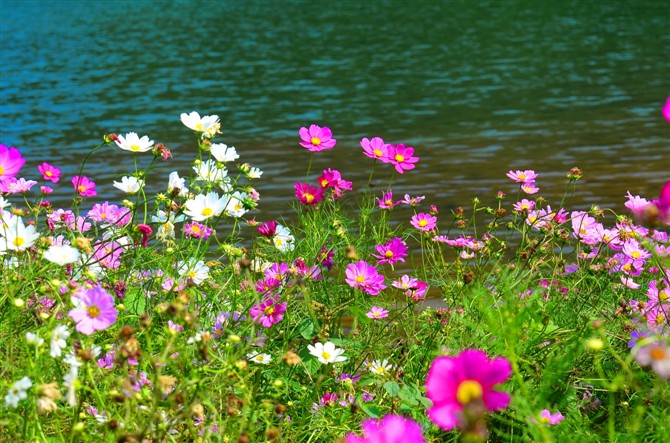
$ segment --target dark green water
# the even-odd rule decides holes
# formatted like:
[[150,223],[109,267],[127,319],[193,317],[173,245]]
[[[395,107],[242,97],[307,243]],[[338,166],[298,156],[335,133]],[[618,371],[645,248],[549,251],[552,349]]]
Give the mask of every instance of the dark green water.
[[[1,1],[0,142],[20,148],[29,158],[24,174],[37,178],[36,165],[47,159],[72,175],[83,154],[107,132],[146,134],[171,148],[176,158],[169,166],[185,174],[194,155],[192,136],[179,120],[179,113],[194,111],[221,116],[223,135],[217,140],[237,147],[242,159],[266,171],[258,185],[264,217],[286,212],[285,200],[292,199],[294,181],[303,180],[309,157],[298,145],[298,128],[313,123],[330,126],[339,142],[335,150],[316,155],[313,171],[334,166],[361,188],[367,181],[370,163],[360,153],[359,138],[381,136],[388,142],[413,145],[421,159],[417,169],[394,181],[395,190],[424,195],[443,208],[466,204],[475,196],[490,202],[499,188],[511,193],[514,188],[504,175],[508,169],[535,169],[541,173],[538,185],[550,200],[560,199],[565,174],[572,166],[582,167],[586,176],[569,209],[597,204],[622,210],[626,189],[654,198],[662,182],[670,178],[670,128],[659,112],[670,92],[670,1],[483,1],[293,2]],[[85,172],[99,183],[104,197],[116,197],[111,181],[129,166],[128,153],[110,150],[93,159]],[[377,174],[380,184],[388,182],[390,169]],[[70,196],[70,189],[60,189],[56,195]]]

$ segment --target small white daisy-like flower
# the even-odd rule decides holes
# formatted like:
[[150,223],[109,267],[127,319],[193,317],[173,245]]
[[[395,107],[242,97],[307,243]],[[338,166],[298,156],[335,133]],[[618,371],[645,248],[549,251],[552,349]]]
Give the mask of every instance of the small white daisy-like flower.
[[256,179],[261,177],[263,173],[263,171],[256,167],[251,167],[247,173],[246,171],[246,177],[252,179]]
[[121,149],[132,152],[146,152],[152,149],[154,141],[149,139],[149,137],[145,135],[140,138],[137,133],[133,132],[129,132],[125,137],[121,135],[117,136],[118,139],[115,142]]
[[283,252],[292,251],[295,247],[295,237],[290,233],[289,229],[283,226],[278,224],[274,235],[272,240],[276,248]]
[[256,363],[261,364],[268,365],[271,361],[271,357],[269,354],[254,352],[252,353],[246,355],[246,356],[248,360]]
[[7,225],[0,228],[0,235],[4,235],[4,237],[0,237],[0,250],[6,250],[23,251],[32,246],[39,236],[33,225],[25,226],[21,217],[15,216],[17,217],[5,218],[3,215],[3,224]]
[[225,209],[229,200],[227,196],[220,197],[216,192],[211,192],[206,195],[198,195],[193,199],[187,200],[184,204],[185,209],[184,213],[195,221],[202,221],[212,217],[219,216]]
[[243,200],[249,196],[245,193],[237,191],[230,196],[230,199],[225,209],[226,214],[233,217],[237,218],[242,216],[248,211],[244,205]]
[[208,182],[216,183],[220,182],[226,178],[228,173],[226,169],[223,165],[218,165],[215,161],[211,160],[207,160],[207,161],[199,163],[193,166],[193,170],[197,175],[197,180],[202,180]]
[[67,346],[66,339],[71,335],[66,325],[58,325],[54,330],[51,337],[50,348],[50,353],[51,357],[60,357],[63,349]]
[[195,258],[192,258],[187,261],[178,263],[178,272],[181,277],[185,279],[189,279],[196,285],[201,284],[205,279],[209,278],[209,267],[204,264],[204,261],[200,260],[196,262]]
[[52,245],[43,253],[43,258],[51,262],[62,266],[73,263],[77,262],[79,259],[81,254],[77,249],[69,245]]
[[15,382],[5,397],[5,406],[8,407],[14,408],[18,407],[18,403],[23,399],[27,398],[27,391],[32,385],[31,381],[26,375],[23,378]]
[[182,123],[187,127],[197,132],[202,133],[202,138],[208,139],[213,137],[218,133],[220,133],[220,126],[219,117],[216,115],[206,116],[200,117],[199,112],[194,111],[189,114],[183,113],[180,116]]
[[389,361],[385,359],[381,361],[380,360],[376,360],[371,363],[369,367],[369,371],[376,375],[386,375],[392,367],[388,362]]
[[40,336],[36,334],[31,332],[27,332],[26,335],[26,339],[27,343],[36,347],[40,346],[44,343],[44,339],[40,337]]
[[342,349],[336,348],[332,342],[327,342],[324,344],[319,342],[314,345],[308,345],[308,349],[311,355],[315,356],[321,363],[325,364],[341,362],[347,359],[343,354],[345,351]]
[[168,181],[168,185],[167,189],[169,194],[176,191],[178,196],[184,197],[189,193],[188,189],[185,185],[185,178],[179,177],[178,171],[174,171],[169,174]]
[[224,144],[212,144],[210,148],[210,152],[215,159],[220,163],[224,163],[234,161],[240,157],[236,151],[235,147],[229,147]]
[[114,181],[113,186],[122,191],[128,194],[134,194],[140,191],[144,184],[144,181],[135,177],[131,176],[123,176],[120,182]]

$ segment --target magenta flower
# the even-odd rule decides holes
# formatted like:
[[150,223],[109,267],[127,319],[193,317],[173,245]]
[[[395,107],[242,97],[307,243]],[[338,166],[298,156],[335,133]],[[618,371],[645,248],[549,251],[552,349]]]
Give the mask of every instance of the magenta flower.
[[300,145],[312,152],[318,152],[323,150],[332,149],[336,143],[336,139],[332,138],[332,131],[327,127],[321,127],[312,123],[309,128],[303,127],[299,130],[299,134],[302,140],[303,140]]
[[513,209],[520,212],[533,210],[535,207],[535,202],[526,199],[522,199],[522,200],[518,202],[513,205]]
[[490,360],[484,352],[479,350],[465,350],[455,357],[444,356],[436,358],[429,369],[426,382],[427,397],[433,402],[433,406],[427,411],[430,419],[444,430],[451,430],[455,427],[463,425],[463,412],[466,407],[483,405],[489,412],[505,408],[510,402],[509,394],[493,390],[494,386],[509,379],[512,371],[511,365],[507,359],[500,357]]
[[67,314],[71,318],[77,323],[76,330],[83,334],[90,335],[97,331],[106,329],[116,321],[118,313],[115,308],[113,296],[99,286],[85,290],[72,297],[76,307]]
[[342,179],[340,172],[337,170],[333,170],[329,168],[329,169],[323,171],[322,175],[317,178],[317,181],[320,185],[322,189],[331,188],[333,189],[333,199],[336,200],[342,197],[344,190],[352,190],[352,182],[348,181]]
[[426,232],[430,231],[436,227],[437,217],[431,215],[427,213],[420,213],[415,215],[411,218],[410,223],[417,229],[421,231]]
[[666,121],[670,122],[670,96],[667,100],[662,112],[663,115],[666,120]]
[[319,202],[323,200],[323,189],[304,183],[299,182],[294,185],[295,195],[299,200],[301,204],[306,205],[315,205]]
[[195,222],[189,223],[184,224],[184,233],[186,237],[191,237],[199,239],[201,238],[205,240],[210,236],[213,231],[212,228],[194,221]]
[[49,181],[56,183],[60,180],[61,170],[45,162],[43,164],[38,166],[38,170],[43,176],[44,180]]
[[416,164],[420,159],[419,157],[414,157],[414,147],[407,147],[403,144],[399,144],[397,145],[388,145],[388,149],[386,158],[388,163],[390,163],[394,165],[397,172],[403,175],[404,171],[414,169]]
[[392,190],[387,191],[383,194],[381,199],[377,198],[379,208],[384,209],[391,209],[395,206],[403,202],[401,201],[394,202]]
[[371,295],[378,295],[380,291],[387,287],[383,284],[384,276],[379,274],[373,266],[361,260],[357,263],[348,265],[345,272],[347,277],[345,280],[350,286],[356,289],[360,289]]
[[422,433],[421,426],[416,422],[412,420],[401,416],[388,414],[381,420],[368,419],[364,421],[361,426],[363,433],[363,437],[358,437],[351,433],[346,436],[345,443],[425,443]]
[[525,171],[517,170],[515,171],[511,170],[505,175],[509,178],[513,180],[518,183],[526,183],[533,182],[537,179],[538,175],[535,171],[531,170],[523,170]]
[[271,238],[275,235],[277,228],[277,222],[273,220],[264,223],[260,225],[257,229],[259,233],[263,236],[267,238]]
[[393,265],[399,261],[404,262],[407,255],[408,248],[405,242],[400,237],[396,237],[385,244],[376,245],[376,250],[379,254],[372,254],[372,256],[378,259],[377,265],[386,263]]
[[72,179],[72,183],[76,192],[85,197],[93,196],[97,195],[97,191],[95,189],[96,184],[87,177],[85,176],[80,177],[75,175]]
[[52,193],[53,191],[53,189],[51,187],[47,186],[40,186],[40,192],[45,195],[48,195]]
[[361,147],[362,147],[365,155],[373,159],[379,160],[383,162],[388,163],[388,150],[389,144],[384,143],[383,139],[379,137],[374,137],[370,140],[367,138],[363,138],[360,142]]
[[19,150],[14,147],[8,147],[4,144],[0,144],[0,181],[16,176],[26,160],[22,158]]
[[388,317],[389,311],[379,307],[375,306],[373,306],[370,310],[370,311],[366,313],[366,316],[371,319],[380,319]]
[[270,297],[260,304],[254,305],[250,310],[250,315],[254,321],[261,324],[265,328],[269,328],[283,319],[283,314],[286,310],[287,302],[278,303],[278,299]]
[[558,424],[565,418],[559,411],[553,414],[547,409],[543,409],[540,413],[540,422],[542,423],[554,425]]

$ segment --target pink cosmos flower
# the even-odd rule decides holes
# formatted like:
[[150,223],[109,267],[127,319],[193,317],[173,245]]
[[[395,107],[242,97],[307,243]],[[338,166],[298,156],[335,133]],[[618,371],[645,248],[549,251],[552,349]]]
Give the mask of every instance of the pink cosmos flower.
[[381,199],[377,198],[378,203],[378,207],[382,209],[386,209],[390,210],[391,209],[395,206],[401,203],[401,201],[397,201],[395,202],[394,203],[392,190],[387,191],[383,194]]
[[404,194],[404,199],[399,202],[405,204],[409,205],[413,207],[418,206],[419,203],[425,199],[425,196],[420,196],[412,197],[411,198],[409,194]]
[[663,115],[666,120],[666,121],[670,122],[670,96],[667,100],[662,112]]
[[304,183],[299,182],[294,185],[295,195],[299,200],[301,204],[305,205],[309,205],[313,206],[323,200],[323,189]]
[[45,162],[43,164],[38,166],[38,170],[43,176],[44,180],[49,181],[56,183],[60,180],[61,170]]
[[14,147],[8,147],[4,144],[0,144],[0,181],[16,176],[26,160],[22,158],[19,150]]
[[377,264],[378,265],[386,263],[392,265],[399,261],[404,262],[407,255],[408,248],[405,242],[400,237],[396,237],[385,244],[376,245],[376,250],[378,254],[372,254],[372,256],[378,259]]
[[33,180],[26,180],[22,177],[18,179],[14,177],[4,180],[5,189],[2,191],[11,194],[24,193],[29,191],[37,182]]
[[370,311],[366,313],[366,316],[371,319],[380,319],[388,317],[389,311],[379,307],[375,306],[373,306],[370,310]]
[[436,227],[437,217],[431,215],[427,213],[420,213],[415,215],[411,218],[410,223],[417,229],[421,231],[426,232],[430,231]]
[[332,133],[329,127],[321,127],[312,123],[309,128],[303,127],[299,130],[299,134],[302,140],[303,140],[300,145],[312,152],[318,152],[323,150],[332,149],[336,143],[336,139],[332,138]]
[[525,183],[534,182],[538,178],[538,174],[531,170],[524,170],[526,171],[517,170],[515,171],[511,170],[505,175],[509,178],[513,180],[518,183]]
[[521,186],[521,190],[527,194],[534,194],[538,192],[539,192],[540,188],[535,185],[535,182],[530,181],[532,182],[527,182],[522,184]]
[[259,233],[263,236],[267,238],[271,238],[275,235],[277,227],[277,222],[274,220],[270,220],[270,221],[262,223],[257,229]]
[[565,417],[558,411],[553,414],[547,409],[543,409],[540,413],[540,423],[555,425],[560,423]]
[[118,313],[115,308],[113,296],[99,286],[76,293],[73,297],[73,302],[78,306],[67,314],[77,323],[76,330],[83,334],[90,335],[97,331],[106,329],[116,321]]
[[396,170],[399,174],[403,174],[404,171],[414,169],[416,164],[420,159],[419,157],[414,157],[414,147],[407,147],[403,144],[399,144],[397,145],[388,145],[388,148],[386,158],[386,162],[394,165]]
[[322,189],[331,188],[333,189],[333,199],[336,200],[342,197],[344,190],[352,190],[352,182],[348,181],[342,179],[340,172],[337,170],[333,170],[329,168],[329,169],[323,171],[322,175],[317,178],[317,181],[320,185]]
[[350,286],[356,289],[360,289],[371,295],[377,295],[387,287],[383,284],[384,276],[379,274],[375,268],[364,261],[361,260],[355,264],[348,265],[345,272],[347,277],[345,280]]
[[665,344],[661,342],[654,342],[640,348],[635,354],[635,360],[642,366],[651,366],[652,370],[663,379],[670,380],[670,348]]
[[507,359],[500,357],[490,360],[483,351],[470,349],[463,351],[455,357],[445,356],[439,357],[434,360],[428,372],[426,383],[427,397],[433,402],[433,406],[428,410],[428,415],[431,420],[444,430],[451,430],[455,427],[463,425],[464,408],[484,406],[486,410],[493,411],[506,408],[511,399],[509,394],[494,390],[494,386],[505,381],[510,377],[512,370],[511,364]]
[[51,187],[47,186],[40,186],[40,192],[45,195],[48,195],[52,193],[53,191],[53,189]]
[[201,238],[205,240],[210,236],[213,230],[209,227],[203,224],[193,221],[195,222],[189,223],[184,224],[184,233],[186,237],[191,237],[199,239]]
[[360,142],[360,144],[363,149],[365,155],[373,159],[379,160],[383,162],[388,163],[388,150],[389,144],[384,143],[383,139],[379,137],[374,137],[370,140],[367,138],[363,138]]
[[83,196],[88,197],[97,195],[97,191],[95,189],[96,184],[87,177],[85,176],[74,176],[72,179],[72,183],[76,192]]
[[363,437],[358,437],[351,433],[346,436],[345,443],[426,443],[422,433],[421,427],[417,422],[401,416],[388,414],[381,420],[368,419],[364,421],[361,426],[363,433]]
[[254,305],[250,310],[250,315],[254,321],[261,324],[265,328],[269,328],[283,319],[283,314],[286,310],[287,302],[279,303],[278,299],[270,297],[260,304]]
[[396,288],[403,290],[409,290],[415,287],[419,280],[411,277],[407,275],[404,275],[400,278],[392,282],[391,285]]
[[428,283],[418,280],[405,292],[406,296],[410,298],[414,302],[419,302],[425,299],[428,289]]
[[535,207],[535,202],[526,199],[522,199],[522,200],[518,202],[513,205],[513,209],[520,212],[533,210]]

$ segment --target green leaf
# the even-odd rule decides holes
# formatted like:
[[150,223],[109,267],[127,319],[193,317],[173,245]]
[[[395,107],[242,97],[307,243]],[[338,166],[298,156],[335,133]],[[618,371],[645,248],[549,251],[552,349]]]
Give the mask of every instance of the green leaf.
[[416,397],[416,393],[411,390],[408,386],[403,386],[403,387],[398,394],[399,397],[405,402],[411,405],[417,405],[420,403],[419,402]]
[[368,402],[364,402],[360,396],[358,404],[361,410],[366,413],[369,417],[376,418],[380,418],[380,413],[378,407],[374,403]]
[[315,326],[311,318],[307,318],[300,323],[299,329],[301,336],[307,340],[312,340],[315,336]]
[[400,390],[400,386],[396,383],[391,381],[387,381],[389,382],[384,383],[383,387],[391,397],[397,397]]

